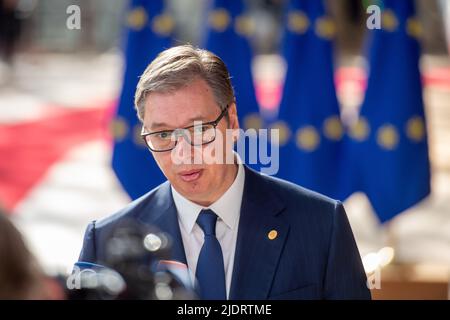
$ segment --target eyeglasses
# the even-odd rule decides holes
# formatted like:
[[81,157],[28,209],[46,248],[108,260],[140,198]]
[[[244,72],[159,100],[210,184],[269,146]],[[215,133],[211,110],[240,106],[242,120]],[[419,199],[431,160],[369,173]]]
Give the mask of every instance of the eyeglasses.
[[209,122],[173,130],[166,130],[148,133],[145,133],[143,127],[141,135],[149,149],[154,152],[163,152],[172,150],[176,147],[179,137],[183,137],[191,146],[196,146],[208,144],[214,141],[216,137],[216,127],[228,111],[229,105],[227,105],[222,111],[218,118],[214,121]]

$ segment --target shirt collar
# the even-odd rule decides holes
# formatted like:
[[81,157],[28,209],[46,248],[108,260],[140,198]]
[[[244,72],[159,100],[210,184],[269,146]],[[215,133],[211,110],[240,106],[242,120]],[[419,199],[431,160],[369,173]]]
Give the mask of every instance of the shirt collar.
[[210,206],[206,208],[189,200],[176,191],[173,186],[171,186],[173,198],[182,227],[189,233],[191,233],[201,210],[206,209],[212,209],[224,223],[232,230],[236,228],[236,223],[240,214],[245,178],[245,171],[241,160],[238,154],[236,152],[236,157],[238,165],[238,171],[234,181],[224,194],[215,202]]

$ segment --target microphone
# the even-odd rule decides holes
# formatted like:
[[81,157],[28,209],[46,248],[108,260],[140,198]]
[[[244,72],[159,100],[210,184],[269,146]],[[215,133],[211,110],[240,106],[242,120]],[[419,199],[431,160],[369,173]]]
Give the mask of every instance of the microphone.
[[172,240],[170,236],[153,226],[138,223],[128,220],[118,224],[105,240],[105,254],[100,264],[84,261],[75,262],[73,273],[67,278],[68,297],[75,299],[129,299],[160,300],[197,299],[192,281],[193,278],[185,264],[169,259]]
[[[198,299],[195,288],[195,283],[194,285],[195,278],[189,270],[186,264],[173,260],[160,260],[156,267],[155,274],[155,278],[159,279],[159,283],[155,292],[157,296],[161,294],[171,296],[170,300],[193,300]],[[161,289],[165,290],[168,282],[165,275],[170,275],[171,277],[170,283],[171,293],[168,291],[162,291]]]
[[156,268],[156,271],[165,271],[170,273],[183,285],[188,288],[194,289],[193,279],[195,279],[189,270],[186,264],[173,260],[160,260]]

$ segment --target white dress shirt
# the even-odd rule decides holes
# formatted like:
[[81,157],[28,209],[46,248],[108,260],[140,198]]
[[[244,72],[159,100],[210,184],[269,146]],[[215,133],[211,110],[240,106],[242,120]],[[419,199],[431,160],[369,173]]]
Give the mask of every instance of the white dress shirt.
[[244,168],[238,156],[238,171],[234,181],[225,193],[215,202],[207,208],[201,206],[187,199],[180,194],[172,187],[172,193],[175,205],[178,212],[178,220],[188,266],[191,276],[192,284],[195,280],[195,275],[198,257],[204,241],[204,235],[202,230],[196,223],[197,217],[202,209],[210,209],[214,211],[218,217],[216,225],[216,236],[221,246],[224,260],[224,266],[226,281],[226,285],[227,299],[229,295],[230,288],[233,270],[235,251],[239,222],[241,205],[245,179],[245,175]]

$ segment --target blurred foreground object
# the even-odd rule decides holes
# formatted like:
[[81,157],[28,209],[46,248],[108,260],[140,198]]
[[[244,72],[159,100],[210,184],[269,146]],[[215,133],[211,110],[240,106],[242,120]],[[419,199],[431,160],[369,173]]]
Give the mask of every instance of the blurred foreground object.
[[67,280],[67,286],[69,290],[68,299],[100,299],[104,300],[119,299],[164,300],[191,300],[197,297],[191,284],[187,266],[179,262],[167,260],[169,256],[172,241],[168,235],[152,227],[128,221],[116,227],[106,241],[107,245],[107,252],[101,265],[84,261],[76,262],[72,275]]
[[28,249],[20,233],[0,209],[0,300],[7,299],[59,299],[64,297],[61,289],[57,286],[52,286],[51,279],[46,277],[35,259]]

